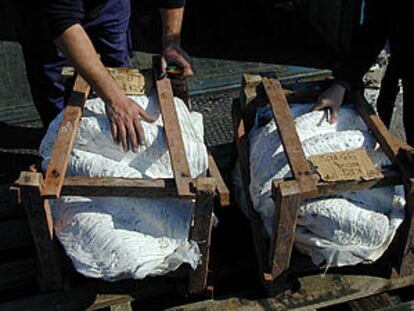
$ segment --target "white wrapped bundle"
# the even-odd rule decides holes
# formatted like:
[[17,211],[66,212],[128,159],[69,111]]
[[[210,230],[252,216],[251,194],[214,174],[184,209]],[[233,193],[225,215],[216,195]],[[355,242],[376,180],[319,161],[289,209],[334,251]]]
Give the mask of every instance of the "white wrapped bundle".
[[[77,270],[84,275],[112,281],[127,278],[142,279],[149,275],[161,275],[177,269],[182,263],[189,263],[194,269],[200,261],[200,253],[196,243],[188,239],[189,232],[194,206],[194,201],[168,198],[156,198],[64,197],[52,204],[56,232],[58,237]],[[163,125],[158,103],[155,97],[136,96],[131,98],[157,119],[155,123],[142,122],[146,139],[146,145],[139,148],[137,153],[123,151],[121,146],[114,145],[111,134],[110,125],[105,114],[104,103],[99,99],[88,100],[86,104],[69,162],[67,175],[73,176],[145,178],[172,178],[173,176]],[[175,97],[175,103],[183,139],[192,177],[203,176],[208,168],[207,152],[203,139],[203,129],[202,116],[194,112],[190,113],[182,101]],[[50,158],[53,145],[63,114],[60,114],[51,124],[39,149],[44,160],[41,166],[45,169]]]
[[[401,186],[342,194],[331,197],[325,197],[302,203],[299,213],[298,228],[296,235],[296,245],[298,249],[310,255],[316,264],[324,262],[340,266],[375,260],[379,258],[388,246],[403,218],[403,207],[404,203]],[[337,123],[331,125],[328,121],[324,111],[308,112],[313,105],[300,104],[291,106],[291,110],[306,157],[331,152],[345,151],[365,147],[377,164],[381,163],[384,157],[381,151],[376,149],[376,142],[356,112],[350,108],[342,108]],[[271,196],[271,184],[273,180],[290,177],[291,172],[273,119],[268,124],[262,127],[254,127],[249,136],[250,171],[251,177],[250,192],[254,207],[261,215],[267,234],[271,236],[273,229],[274,214],[275,204]]]

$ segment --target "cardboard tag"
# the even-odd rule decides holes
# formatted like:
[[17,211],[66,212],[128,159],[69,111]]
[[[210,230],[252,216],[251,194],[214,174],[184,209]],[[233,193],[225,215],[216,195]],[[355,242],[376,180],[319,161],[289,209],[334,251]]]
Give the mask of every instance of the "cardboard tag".
[[127,95],[141,95],[145,94],[145,79],[143,75],[136,69],[122,68],[107,68],[113,78],[125,93]]
[[375,166],[364,148],[355,149],[355,150],[339,152],[334,152],[310,157],[310,161],[317,171],[323,181],[338,181],[361,180],[370,180],[383,178],[383,176],[379,170]]
[[[143,74],[140,73],[138,69],[122,68],[111,68],[107,67],[108,71],[119,86],[125,93],[127,95],[144,95],[146,90],[146,80]],[[64,66],[61,73],[63,79],[65,80],[75,75],[75,68],[68,66]]]

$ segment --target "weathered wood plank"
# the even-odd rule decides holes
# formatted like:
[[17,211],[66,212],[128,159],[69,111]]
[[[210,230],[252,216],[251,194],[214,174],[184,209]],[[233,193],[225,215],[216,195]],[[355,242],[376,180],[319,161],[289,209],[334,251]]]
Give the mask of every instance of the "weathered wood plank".
[[62,191],[63,195],[96,196],[115,196],[138,197],[157,197],[161,196],[174,197],[178,197],[177,188],[173,179],[134,179],[107,177],[66,177],[63,184]]
[[189,282],[189,293],[194,294],[201,294],[206,290],[207,284],[209,262],[210,246],[211,242],[212,220],[215,193],[216,191],[216,185],[214,181],[207,181],[204,179],[199,179],[196,183],[196,199],[193,220],[193,225],[191,228],[190,239],[197,242],[202,255],[201,262],[195,271],[190,271]]
[[66,311],[89,310],[99,310],[115,304],[127,303],[136,299],[141,299],[153,297],[158,297],[166,293],[174,291],[175,287],[175,280],[154,280],[132,281],[131,280],[114,283],[104,282],[89,282],[82,286],[72,290],[54,292],[21,299],[1,304],[0,305],[0,310],[5,311],[25,310],[30,311],[40,311],[55,310]]
[[294,241],[298,213],[301,196],[299,185],[294,179],[290,181],[284,181],[280,183],[277,188],[273,188],[273,193],[276,205],[275,214],[274,230],[270,246],[270,255],[269,259],[271,263],[272,274],[272,278],[275,279],[288,269],[290,264],[290,259]]
[[26,259],[17,261],[2,263],[0,265],[0,290],[3,290],[13,288],[30,283],[35,283],[38,272],[35,259]]
[[18,248],[22,247],[27,246],[33,243],[28,223],[26,219],[18,219],[16,220],[12,220],[0,222],[0,251],[4,251]]
[[368,127],[372,132],[380,144],[382,149],[395,166],[399,168],[405,186],[407,203],[405,209],[406,214],[402,225],[400,229],[401,234],[400,245],[398,253],[401,257],[400,264],[400,274],[404,276],[410,274],[414,273],[414,209],[413,186],[414,168],[407,158],[407,154],[413,153],[413,148],[395,137],[391,134],[385,125],[366,100],[363,95],[357,93],[353,94],[352,101],[356,107],[360,115]]
[[214,178],[215,182],[216,182],[217,190],[219,196],[220,204],[222,207],[230,205],[230,192],[222,177],[220,172],[214,159],[211,154],[208,156],[209,170],[209,176],[213,178]]
[[47,170],[45,180],[42,189],[42,196],[48,198],[59,198],[67,168],[69,157],[72,150],[78,126],[82,116],[83,107],[90,91],[90,85],[78,74],[67,106],[65,109],[64,115],[56,138],[51,157]]
[[[379,142],[383,151],[392,162],[395,165],[399,168],[402,175],[406,182],[408,183],[410,178],[414,177],[414,167],[408,164],[405,158],[407,153],[413,152],[414,148],[392,135],[380,118],[369,104],[363,95],[357,93],[352,95],[352,102],[357,109],[364,122]],[[409,187],[409,184],[405,185]]]
[[281,139],[284,149],[287,158],[293,175],[298,182],[300,189],[303,194],[316,194],[317,192],[316,183],[312,176],[310,167],[307,161],[300,141],[296,129],[295,124],[280,82],[276,79],[263,78],[263,85],[271,106],[274,118],[277,125],[277,129]]
[[115,304],[110,306],[110,311],[132,311],[132,309],[131,302],[125,302],[123,303]]
[[367,276],[362,276],[348,275],[344,276],[333,274],[328,274],[323,277],[319,274],[299,278],[300,290],[291,294],[286,293],[275,297],[260,299],[231,298],[218,300],[210,300],[183,305],[166,309],[169,311],[180,311],[184,309],[189,311],[196,310],[240,310],[244,311],[255,310],[261,311],[270,310],[315,310],[326,307],[333,306],[380,293],[402,288],[414,284],[414,276],[402,278],[389,279]]
[[[63,184],[61,195],[95,196],[115,196],[138,197],[177,197],[178,195],[177,188],[174,179],[139,179],[127,178],[105,177],[88,177],[76,176],[74,177],[66,177]],[[201,178],[207,182],[216,183],[216,179],[214,176]],[[194,198],[196,194],[192,193],[189,197]]]
[[414,300],[410,300],[412,301],[402,303],[397,305],[392,306],[388,306],[386,307],[383,305],[381,309],[377,309],[377,310],[386,311],[410,311],[414,310]]
[[[357,180],[338,182],[327,182],[319,180],[317,183],[318,192],[318,196],[325,195],[331,195],[345,192],[358,191],[374,188],[379,188],[403,184],[403,181],[400,173],[394,168],[389,166],[386,166],[381,168],[380,172],[384,177],[380,179],[366,180]],[[304,195],[300,198],[305,199],[309,199],[315,196],[308,196]],[[274,181],[274,187],[278,182],[280,181]],[[319,176],[314,176],[314,179],[317,180]]]
[[250,169],[248,149],[247,136],[244,123],[242,116],[242,108],[244,105],[239,101],[242,100],[242,96],[240,100],[236,99],[234,100],[232,110],[233,124],[235,139],[235,143],[240,173],[242,180],[245,202],[249,216],[249,219],[253,237],[255,252],[257,260],[258,268],[261,274],[263,283],[266,281],[266,275],[270,270],[268,263],[268,250],[266,244],[265,246],[263,231],[263,224],[259,214],[254,210],[249,188],[250,182]]
[[380,294],[371,296],[356,300],[349,302],[348,305],[351,309],[353,311],[373,311],[382,310],[383,308],[390,307],[395,305],[395,299],[392,297],[387,293],[382,293]]
[[22,172],[18,181],[21,191],[21,200],[26,213],[32,235],[36,248],[39,261],[42,278],[41,283],[44,290],[53,290],[60,289],[63,284],[62,273],[58,255],[55,242],[53,238],[53,220],[48,202],[41,197],[40,192],[40,186],[42,182],[42,176],[40,173],[26,172]]
[[400,254],[401,258],[400,275],[403,276],[414,275],[414,179],[410,179],[410,185],[407,190],[406,197],[405,215],[403,223],[401,229],[402,241],[406,243],[402,245],[403,250]]
[[259,90],[262,83],[262,78],[260,75],[244,74],[242,78],[242,88],[240,94],[240,99],[239,103],[244,124],[246,132],[250,132],[255,120],[256,114],[256,107],[259,103],[264,101],[264,97],[263,99],[262,96],[259,96]]
[[163,120],[170,158],[178,193],[180,197],[192,197],[193,195],[191,191],[191,175],[182,137],[180,127],[173,97],[173,92],[169,78],[165,78],[156,82],[157,93]]

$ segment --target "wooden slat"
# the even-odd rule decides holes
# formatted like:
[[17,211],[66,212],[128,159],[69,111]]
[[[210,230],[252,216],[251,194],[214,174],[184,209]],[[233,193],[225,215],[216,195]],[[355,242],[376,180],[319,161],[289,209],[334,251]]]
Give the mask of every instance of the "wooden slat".
[[[403,181],[400,173],[392,167],[386,166],[379,170],[384,177],[380,179],[368,180],[357,180],[338,182],[326,182],[319,180],[317,183],[318,192],[318,196],[325,195],[332,195],[346,192],[366,190],[366,189],[388,187],[388,186],[401,185]],[[302,199],[310,199],[316,196],[302,196]],[[274,181],[274,187],[278,182],[279,181]],[[317,181],[317,175],[313,178]]]
[[403,276],[414,275],[414,179],[410,179],[410,185],[406,191],[406,196],[405,217],[400,230],[401,234],[400,238],[401,248],[400,254],[401,258],[400,275]]
[[310,167],[307,161],[300,141],[296,129],[295,124],[280,82],[276,79],[263,78],[263,85],[271,106],[276,123],[278,132],[280,136],[284,149],[287,158],[293,175],[298,182],[300,189],[303,194],[316,194],[317,192],[316,183],[312,176]]
[[230,192],[225,183],[223,179],[215,161],[211,154],[208,156],[209,170],[209,176],[213,178],[214,178],[215,182],[216,182],[217,190],[219,196],[220,204],[222,207],[230,205]]
[[402,159],[403,154],[414,150],[413,148],[392,135],[380,118],[362,95],[358,93],[353,95],[352,100],[360,115],[369,129],[370,129],[380,144],[383,151],[392,162],[395,165],[399,168],[402,175],[407,182],[408,182],[410,178],[414,177],[414,168]]
[[206,290],[208,273],[210,248],[211,241],[212,221],[215,194],[216,190],[216,185],[214,180],[198,179],[196,182],[196,200],[193,221],[193,225],[190,234],[190,239],[197,242],[202,255],[201,262],[195,271],[190,271],[189,284],[189,293],[194,294],[201,294]]
[[414,185],[414,168],[405,155],[413,153],[413,148],[392,135],[379,117],[368,103],[362,94],[356,93],[352,96],[352,101],[356,107],[360,115],[368,127],[375,136],[380,144],[382,149],[395,166],[399,168],[402,177],[406,192],[406,199],[407,203],[405,207],[406,214],[403,222],[399,230],[400,234],[398,249],[398,255],[400,267],[400,274],[404,276],[414,274]]
[[18,219],[16,220],[12,220],[0,222],[0,251],[4,251],[18,248],[26,246],[33,244],[33,242],[27,220],[25,219]]
[[[139,179],[127,178],[105,177],[86,177],[79,176],[75,177],[66,177],[62,189],[62,195],[91,196],[109,196],[132,197],[178,197],[177,188],[173,179]],[[207,182],[211,182],[217,184],[217,178],[213,176],[209,177],[201,178]],[[196,193],[191,193],[190,197],[194,198]],[[224,196],[228,194],[228,192],[224,192]]]
[[254,209],[249,189],[250,181],[250,169],[248,149],[247,134],[245,127],[244,120],[242,116],[243,107],[247,106],[246,97],[241,96],[240,99],[235,99],[232,107],[235,142],[241,178],[242,178],[244,197],[247,208],[253,237],[255,252],[262,282],[266,282],[266,275],[269,271],[268,256],[268,248],[264,241],[263,228],[263,223],[261,218],[257,211]]
[[288,269],[290,264],[290,259],[293,247],[298,213],[301,196],[299,185],[297,181],[293,180],[289,181],[285,181],[280,183],[276,189],[274,187],[274,193],[276,205],[275,214],[274,230],[270,247],[270,257],[272,269],[272,278],[275,279]]
[[170,197],[177,197],[178,195],[174,180],[170,179],[147,179],[149,180],[139,179],[118,178],[112,177],[66,177],[62,189],[62,195],[95,196],[114,196],[137,197],[159,197],[163,196]]
[[[252,299],[247,301],[238,297],[232,297],[225,299],[207,300],[179,306],[168,309],[168,311],[180,311],[184,310],[188,311],[209,310],[231,310],[246,311],[255,310],[259,311],[272,310],[296,310],[300,311],[317,310],[331,306],[330,310],[346,310],[350,309],[339,305],[353,300],[362,298],[384,292],[406,287],[413,284],[414,277],[387,279],[369,276],[328,274],[323,277],[319,274],[302,277],[298,279],[300,290],[275,297]],[[407,307],[399,310],[410,310],[414,304],[410,303]]]
[[53,290],[60,289],[63,285],[62,272],[55,242],[53,238],[53,223],[49,203],[40,196],[40,186],[42,182],[42,176],[40,173],[26,172],[22,172],[18,181],[21,191],[21,198],[27,217],[39,260],[41,273],[41,283],[44,290]]
[[161,111],[168,145],[170,157],[178,194],[181,197],[192,197],[193,195],[191,191],[191,175],[188,163],[183,141],[181,134],[181,131],[174,102],[173,93],[170,81],[167,77],[156,81],[156,87]]
[[42,189],[42,196],[49,198],[58,198],[60,195],[63,182],[66,173],[68,162],[73,146],[78,126],[82,116],[83,107],[90,91],[90,85],[78,74],[67,106],[65,109],[63,118],[56,138],[51,157],[47,170],[45,180]]
[[149,278],[141,281],[129,280],[114,283],[101,281],[97,282],[89,282],[75,289],[55,292],[20,299],[0,304],[0,310],[5,311],[25,310],[36,311],[56,310],[63,311],[88,310],[102,310],[114,304],[126,303],[138,299],[144,299],[154,297],[159,297],[175,290],[175,280],[157,279]]

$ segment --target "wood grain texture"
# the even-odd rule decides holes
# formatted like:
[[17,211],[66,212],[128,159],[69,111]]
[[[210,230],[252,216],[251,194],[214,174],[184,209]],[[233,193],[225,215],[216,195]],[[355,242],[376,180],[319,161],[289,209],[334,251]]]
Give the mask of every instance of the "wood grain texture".
[[317,192],[316,183],[312,176],[311,170],[306,158],[296,130],[295,124],[280,82],[276,79],[263,78],[263,85],[271,106],[273,114],[285,153],[289,163],[293,176],[297,180],[302,193],[305,194],[316,194]]
[[397,156],[399,155],[401,149],[404,150],[410,150],[413,148],[408,145],[392,135],[380,118],[366,100],[363,95],[359,94],[354,94],[352,98],[352,102],[356,108],[362,118],[364,122],[371,131],[376,138],[380,144],[383,151],[390,159],[394,163],[399,165],[400,160]]
[[83,107],[90,91],[90,87],[86,81],[78,74],[67,106],[65,109],[64,114],[55,142],[46,174],[45,180],[42,189],[42,196],[48,198],[57,198],[60,196],[64,178],[66,173],[68,162],[73,146],[78,126],[82,116]]
[[406,198],[405,215],[403,223],[400,232],[401,232],[402,252],[400,252],[400,256],[402,256],[400,265],[399,270],[401,276],[414,275],[414,179],[410,179],[410,187],[406,191]]
[[245,128],[243,116],[243,108],[246,104],[242,96],[240,99],[235,99],[233,102],[232,112],[235,141],[238,163],[243,186],[244,197],[248,213],[248,216],[252,232],[253,240],[258,267],[262,282],[265,283],[270,279],[266,276],[270,273],[270,268],[268,262],[268,248],[264,240],[263,227],[263,223],[261,218],[257,211],[254,209],[249,189],[250,181],[250,166],[248,149],[247,134]]
[[414,274],[414,185],[414,167],[412,162],[410,162],[410,156],[413,152],[413,148],[392,135],[379,117],[361,94],[353,93],[352,101],[367,126],[372,132],[380,144],[382,149],[395,166],[399,169],[405,187],[406,197],[405,215],[404,220],[399,229],[399,237],[394,244],[397,250],[397,255],[400,275],[404,276]]
[[[298,279],[300,286],[300,290],[277,296],[248,300],[237,297],[232,297],[225,299],[209,300],[187,304],[184,309],[188,311],[205,310],[236,310],[247,311],[290,310],[305,311],[322,309],[331,305],[331,310],[349,309],[348,306],[338,305],[347,302],[409,286],[413,284],[414,280],[413,276],[403,278],[389,279],[367,276],[328,274],[323,277],[319,274],[302,277]],[[167,309],[170,311],[182,311],[184,306],[180,306]],[[389,310],[413,310],[409,308],[414,305],[409,303],[408,308],[396,309],[386,309]]]
[[63,284],[62,273],[56,246],[56,242],[53,238],[53,223],[50,208],[47,201],[41,197],[40,190],[40,186],[42,179],[41,173],[23,172],[19,179],[19,183],[21,190],[21,199],[26,213],[33,239],[35,244],[40,265],[41,275],[41,282],[43,290],[54,290],[61,289]]
[[191,191],[191,175],[182,137],[181,131],[175,106],[171,84],[169,78],[164,78],[164,79],[156,81],[156,85],[158,97],[164,125],[165,131],[174,177],[176,184],[179,197],[192,197],[193,195]]
[[208,168],[209,173],[209,177],[213,178],[215,181],[219,198],[220,202],[220,204],[222,207],[231,205],[230,204],[230,192],[222,177],[220,172],[214,159],[211,154],[208,156],[209,170]]
[[62,189],[62,195],[96,196],[147,197],[177,197],[178,195],[174,179],[133,179],[109,177],[66,177]]
[[274,280],[289,268],[291,254],[293,247],[298,213],[301,196],[299,185],[297,181],[292,180],[279,183],[278,187],[274,189],[275,193],[274,193],[276,205],[275,212],[274,230],[270,246],[270,258],[272,269],[271,275]]
[[202,255],[201,259],[202,261],[196,269],[195,271],[191,270],[189,277],[189,294],[201,294],[205,292],[207,284],[210,248],[211,241],[212,221],[214,202],[214,198],[216,190],[216,185],[214,180],[210,181],[203,179],[199,179],[196,183],[196,199],[193,220],[193,225],[191,228],[190,239],[197,242]]
[[[317,183],[318,194],[316,196],[312,195],[302,195],[301,198],[304,199],[310,199],[318,196],[327,195],[332,195],[346,192],[355,191],[359,191],[374,188],[379,188],[392,186],[399,185],[403,184],[403,180],[400,172],[391,166],[383,166],[380,171],[384,178],[375,179],[371,180],[357,180],[334,182],[327,182],[319,180]],[[314,179],[317,180],[319,176],[314,176]]]

